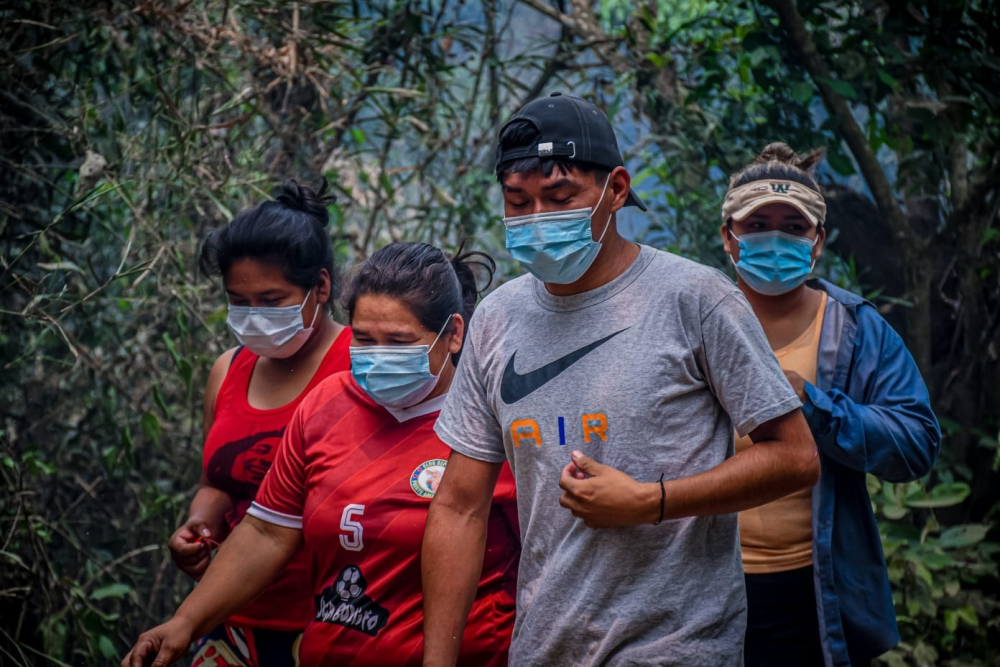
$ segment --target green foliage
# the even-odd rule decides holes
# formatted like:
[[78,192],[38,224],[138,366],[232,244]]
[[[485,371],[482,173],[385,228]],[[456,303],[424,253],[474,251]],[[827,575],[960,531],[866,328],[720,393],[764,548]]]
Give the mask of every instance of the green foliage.
[[[892,665],[989,664],[997,637],[996,478],[1000,462],[997,324],[1000,320],[1000,233],[996,224],[1000,162],[996,4],[983,0],[946,8],[933,3],[865,6],[812,1],[797,3],[830,75],[817,79],[807,69],[771,3],[668,1],[650,5],[608,0],[560,25],[533,9],[579,11],[579,3],[382,0],[370,3],[172,2],[55,3],[15,0],[0,7],[0,73],[0,394],[0,664],[112,665],[141,630],[167,617],[191,585],[172,567],[164,544],[184,514],[200,473],[201,389],[212,361],[230,344],[218,280],[194,272],[200,240],[238,211],[267,197],[283,179],[330,180],[338,196],[329,230],[343,267],[391,240],[414,238],[453,247],[465,238],[501,259],[502,279],[515,273],[503,248],[499,199],[490,168],[493,137],[506,116],[528,98],[557,89],[577,91],[602,103],[630,141],[622,142],[634,181],[653,211],[639,233],[650,243],[728,269],[719,241],[719,211],[727,180],[771,140],[829,149],[820,177],[829,201],[861,204],[838,210],[819,273],[876,301],[888,317],[907,313],[907,340],[918,352],[928,328],[924,371],[947,435],[944,460],[930,479],[902,486],[872,481],[871,489],[890,568],[904,643],[883,660]],[[867,196],[871,188],[820,92],[825,86],[846,100],[912,225],[892,232]],[[920,260],[906,266],[900,248],[915,238]]]
[[164,547],[187,507],[200,474],[201,392],[210,364],[230,344],[218,279],[194,271],[200,240],[239,210],[259,202],[287,177],[314,182],[327,176],[338,194],[330,230],[342,267],[393,238],[421,239],[454,247],[462,237],[495,252],[497,209],[485,163],[501,112],[499,97],[512,104],[534,70],[514,57],[506,71],[482,37],[496,26],[463,12],[461,3],[291,4],[280,9],[259,0],[211,5],[110,2],[95,9],[79,3],[22,3],[4,5],[1,66],[3,72],[0,201],[0,366],[0,450],[4,490],[0,497],[2,577],[0,664],[32,664],[39,653],[76,665],[108,665],[146,628],[169,615],[192,584],[175,570]]
[[961,503],[969,493],[968,485],[960,483],[941,483],[928,489],[924,483],[890,484],[869,476],[869,487],[878,516],[902,641],[900,645],[879,659],[892,667],[908,665],[976,665],[989,656],[1000,632],[1000,598],[996,593],[1000,580],[998,569],[999,543],[986,539],[992,528],[990,524],[962,524],[945,528],[940,525],[932,508],[947,508]]

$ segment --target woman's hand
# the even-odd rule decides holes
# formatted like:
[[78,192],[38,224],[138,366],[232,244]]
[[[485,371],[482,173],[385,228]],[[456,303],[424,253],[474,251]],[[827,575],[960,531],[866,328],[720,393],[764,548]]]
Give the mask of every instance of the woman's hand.
[[807,399],[805,391],[806,381],[802,376],[794,371],[785,370],[784,373],[793,390],[802,402],[805,403]]
[[211,561],[211,551],[214,545],[218,544],[213,535],[211,530],[205,520],[197,518],[189,518],[187,522],[177,529],[168,541],[168,546],[173,560],[179,569],[186,574],[197,580],[203,575]]
[[174,616],[171,620],[140,635],[135,645],[121,662],[121,667],[166,667],[185,657],[193,638],[192,626],[182,618]]

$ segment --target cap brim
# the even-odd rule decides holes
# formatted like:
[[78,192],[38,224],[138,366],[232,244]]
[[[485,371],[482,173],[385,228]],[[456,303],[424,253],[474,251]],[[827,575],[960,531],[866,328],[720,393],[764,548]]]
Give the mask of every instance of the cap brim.
[[642,201],[633,189],[630,189],[628,196],[625,202],[624,206],[634,206],[638,207],[642,211],[647,211],[647,207]]
[[732,214],[733,221],[742,221],[753,212],[766,205],[777,203],[785,204],[794,208],[801,213],[810,224],[814,227],[818,226],[818,219],[804,204],[793,197],[788,195],[775,194],[773,195],[754,200]]

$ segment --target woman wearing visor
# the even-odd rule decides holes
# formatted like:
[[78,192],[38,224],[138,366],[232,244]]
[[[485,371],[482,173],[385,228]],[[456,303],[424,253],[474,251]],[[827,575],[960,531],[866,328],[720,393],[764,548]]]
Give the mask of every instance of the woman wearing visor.
[[[723,207],[723,245],[736,269],[738,284],[756,313],[778,361],[800,399],[821,459],[821,479],[815,487],[739,514],[739,525],[748,603],[745,662],[748,667],[767,665],[864,665],[899,642],[891,592],[879,535],[866,488],[867,472],[891,482],[908,482],[927,474],[939,453],[940,433],[921,374],[901,340],[870,303],[823,280],[807,280],[822,251],[825,238],[826,203],[811,172],[823,154],[819,150],[801,158],[784,143],[769,144],[753,163],[732,177]],[[748,438],[737,438],[737,452],[754,445]]]
[[[301,666],[421,665],[423,654],[420,548],[427,511],[450,452],[432,429],[451,383],[464,340],[465,326],[477,302],[476,264],[492,275],[493,261],[480,253],[466,253],[449,260],[438,248],[420,243],[392,243],[373,254],[352,277],[344,301],[352,323],[351,371],[328,377],[300,403],[285,433],[276,458],[249,511],[220,550],[202,580],[169,622],[143,634],[122,664],[135,667],[145,664],[166,665],[184,655],[190,641],[254,597],[283,571],[302,544],[311,558],[312,581],[304,588],[315,607],[297,650]],[[489,511],[485,556],[475,602],[465,631],[460,665],[506,666],[514,615],[514,595],[520,551],[513,478],[509,468],[502,469]]]
[[[327,229],[329,197],[323,197],[326,185],[318,192],[289,180],[278,198],[238,214],[229,224],[211,234],[202,247],[201,262],[204,272],[221,277],[229,302],[228,324],[240,345],[222,354],[212,366],[204,399],[204,442],[202,479],[185,521],[167,542],[177,567],[199,580],[210,563],[211,553],[244,517],[274,456],[281,436],[305,394],[329,375],[349,368],[350,331],[333,320],[328,312],[339,286]],[[278,579],[256,599],[238,609],[199,641],[193,664],[221,664],[278,667],[295,665],[295,645],[312,615],[307,557],[300,553],[293,557]]]

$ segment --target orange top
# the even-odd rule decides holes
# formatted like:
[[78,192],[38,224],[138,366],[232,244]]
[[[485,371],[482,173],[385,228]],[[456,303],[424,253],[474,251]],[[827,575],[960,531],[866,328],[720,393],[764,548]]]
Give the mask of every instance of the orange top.
[[[744,571],[749,574],[774,573],[807,567],[812,564],[811,489],[803,489],[773,502],[739,513],[739,528]],[[792,343],[774,352],[782,369],[796,372],[812,384],[816,383],[818,350],[827,297],[825,291],[815,321]],[[735,446],[737,453],[754,444],[748,436],[736,440]]]

